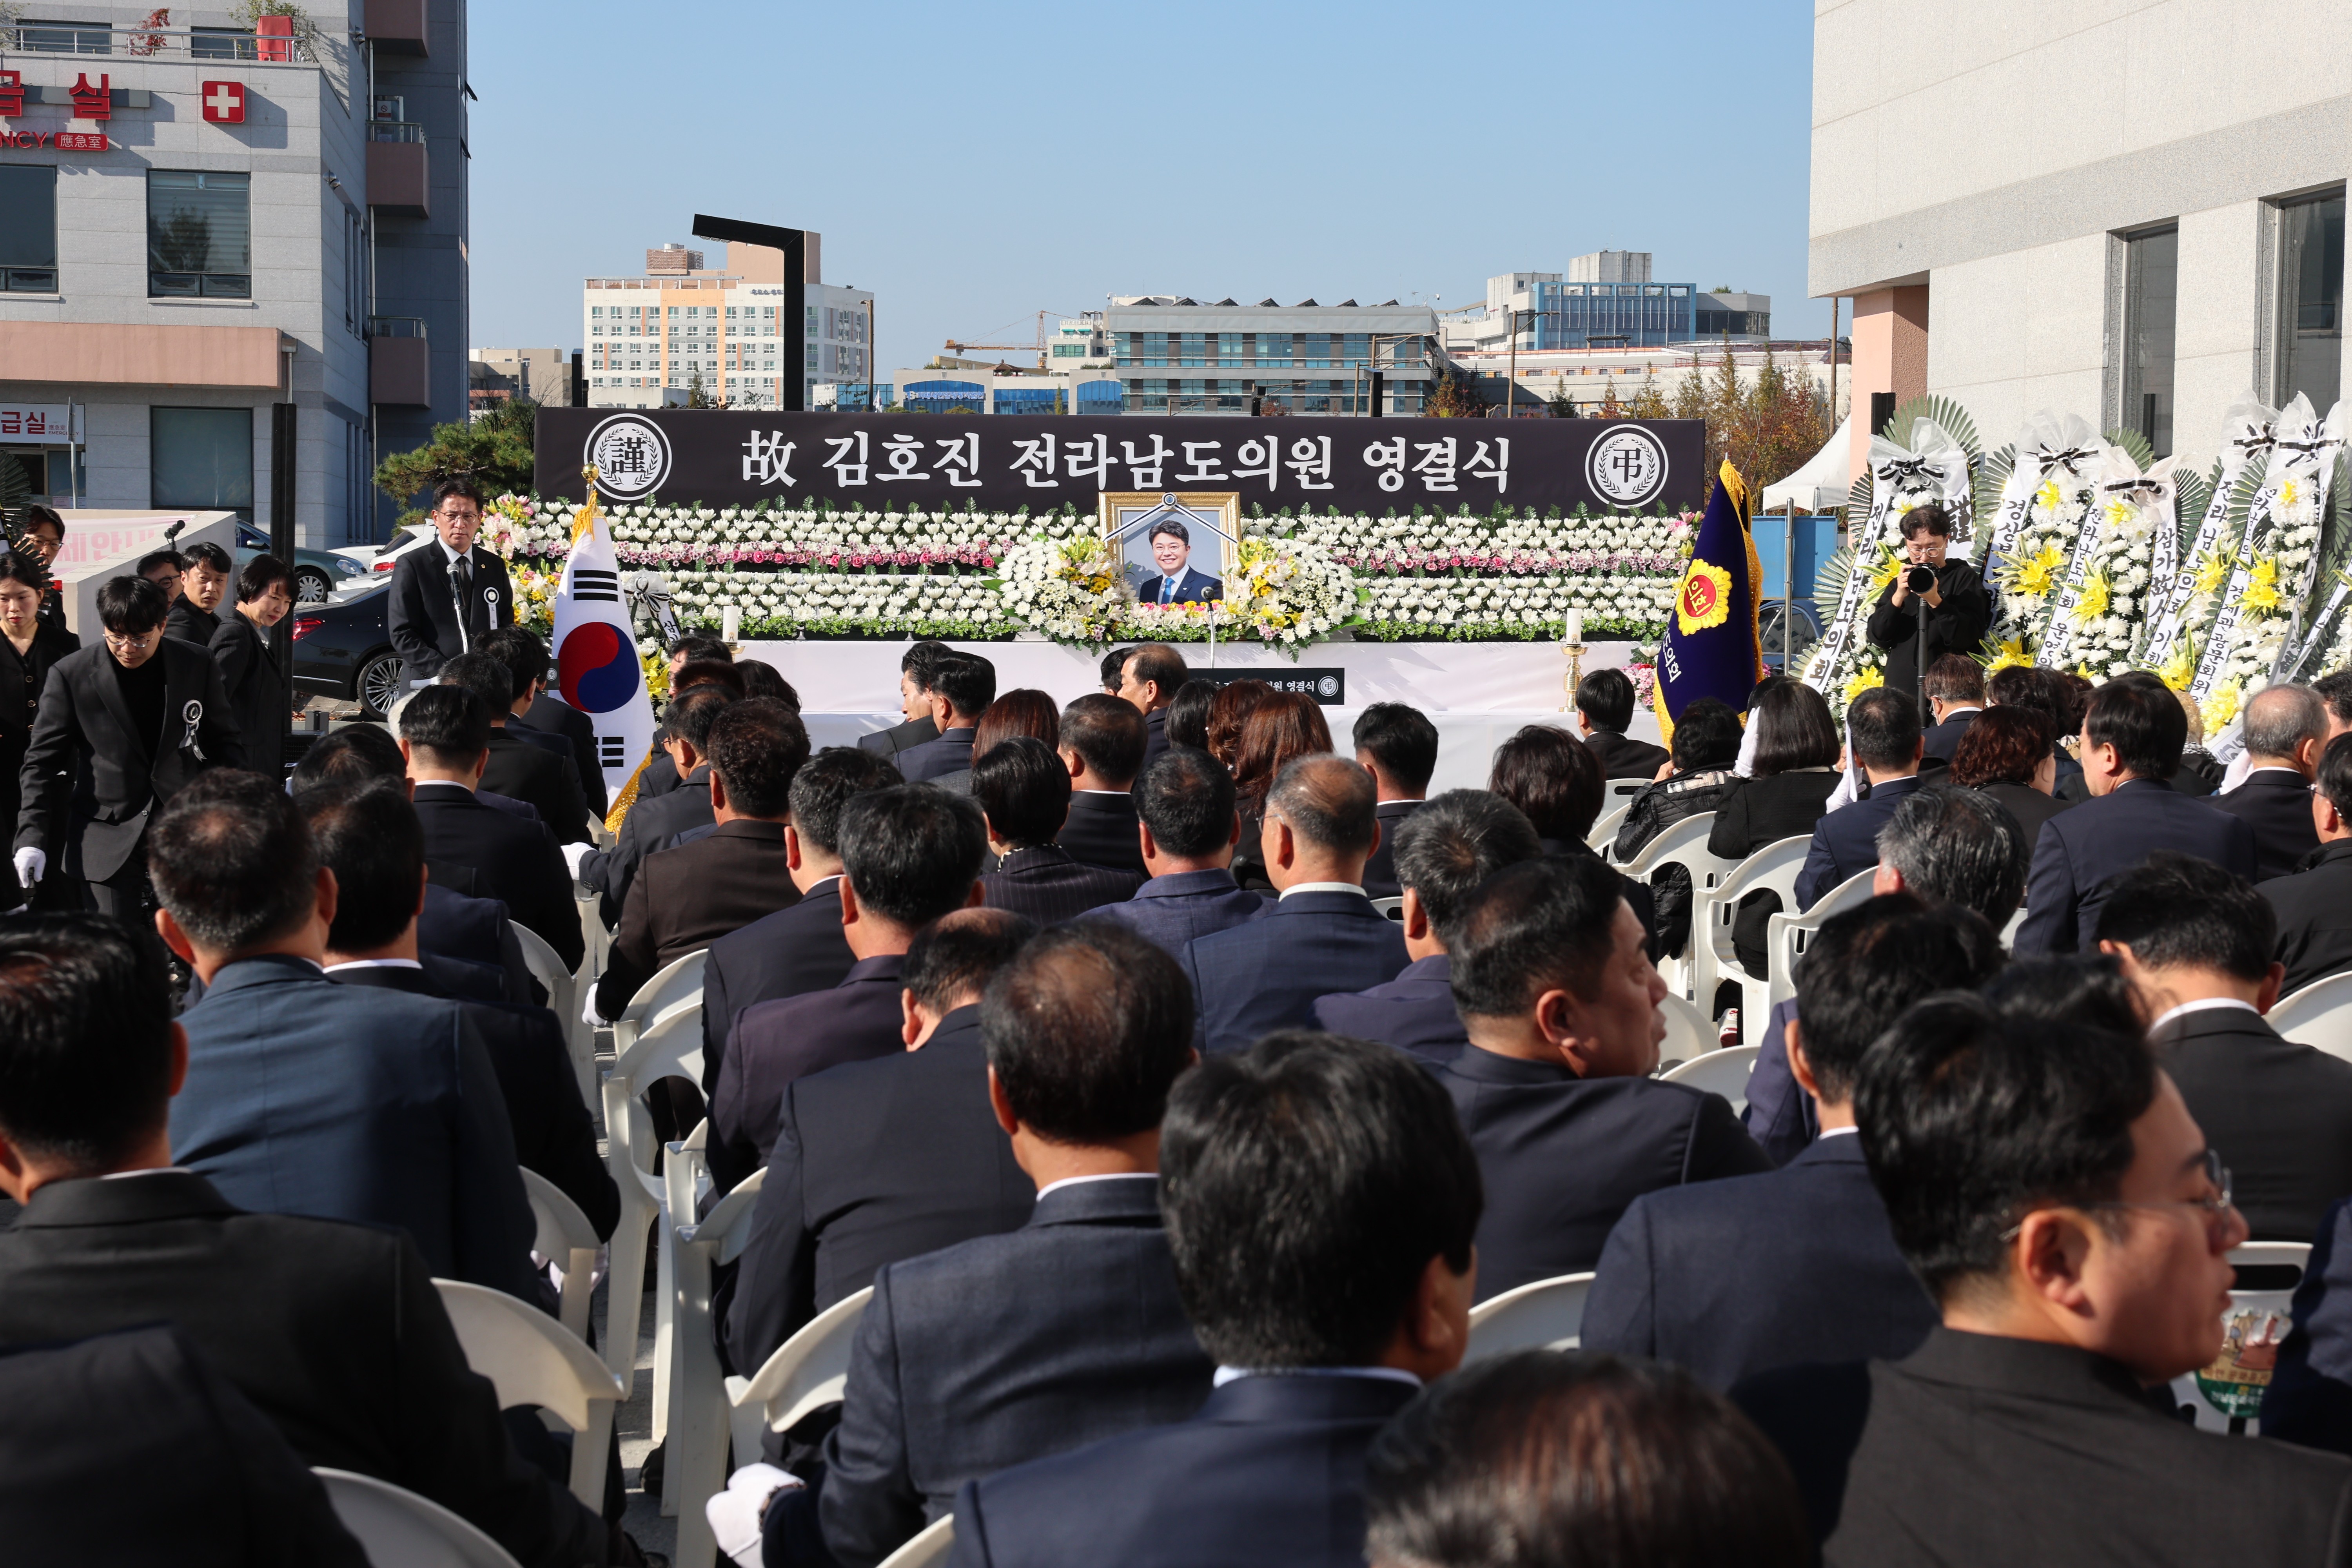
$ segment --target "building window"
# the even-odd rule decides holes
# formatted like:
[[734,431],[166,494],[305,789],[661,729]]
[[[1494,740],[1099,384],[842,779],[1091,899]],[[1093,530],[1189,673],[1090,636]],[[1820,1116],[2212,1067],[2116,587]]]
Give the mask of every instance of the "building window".
[[17,31],[20,47],[29,52],[86,54],[103,55],[110,53],[111,35],[109,27],[83,23],[58,22],[34,22],[21,25]]
[[2125,237],[2124,299],[2122,302],[2123,363],[2121,424],[2141,433],[2159,458],[2173,450],[2175,328],[2178,294],[2179,230],[2174,226]]
[[2340,396],[2346,197],[2341,189],[2327,195],[2281,205],[2277,289],[2276,401],[2283,405],[2299,393],[2306,395],[2315,411],[2326,412]]
[[151,296],[251,299],[249,175],[244,173],[153,171],[148,174],[148,225]]
[[48,293],[57,291],[56,169],[52,166],[34,164],[0,165],[0,290]]
[[236,510],[244,521],[252,521],[254,502],[253,426],[251,408],[151,407],[151,506]]

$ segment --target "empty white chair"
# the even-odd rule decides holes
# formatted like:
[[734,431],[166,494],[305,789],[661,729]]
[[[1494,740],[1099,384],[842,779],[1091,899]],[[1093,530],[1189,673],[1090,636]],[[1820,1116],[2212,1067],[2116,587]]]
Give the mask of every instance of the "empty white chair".
[[[764,1168],[755,1172],[719,1201],[699,1225],[682,1219],[669,1232],[676,1255],[672,1276],[675,1297],[668,1345],[672,1364],[667,1390],[670,1405],[662,1512],[678,1517],[676,1562],[708,1562],[714,1548],[705,1506],[709,1498],[725,1487],[732,1409],[715,1347],[711,1303],[713,1267],[736,1260],[749,1237],[752,1211],[764,1181]],[[743,1456],[745,1462],[758,1450],[752,1447]]]
[[[1671,864],[1683,867],[1690,880],[1693,916],[1697,915],[1702,899],[1723,882],[1736,868],[1737,863],[1713,855],[1706,848],[1715,815],[1710,811],[1688,816],[1666,826],[1622,868],[1625,876],[1648,882],[1660,868]],[[1695,994],[1696,953],[1701,933],[1695,918],[1685,954],[1669,957],[1661,967],[1675,991],[1697,1002],[1703,1011],[1711,1007],[1711,996]]]
[[1585,1302],[1595,1276],[1589,1271],[1530,1282],[1480,1303],[1472,1311],[1465,1361],[1528,1349],[1544,1348],[1564,1350],[1579,1348]]
[[560,957],[544,939],[529,928],[511,921],[508,921],[520,950],[527,970],[548,993],[546,1005],[564,1029],[566,1045],[585,1104],[593,1104],[595,1086],[593,1030],[582,1019],[577,974],[565,970]]
[[523,1167],[520,1172],[536,1226],[533,1251],[562,1271],[559,1322],[584,1341],[588,1334],[594,1262],[602,1246],[590,1221],[567,1194],[541,1173]]
[[1618,832],[1630,807],[1628,804],[1607,805],[1588,833],[1587,839],[1588,847],[1608,858]]
[[[667,1187],[655,1170],[656,1141],[649,1115],[639,1097],[665,1076],[682,1076],[698,1084],[701,1068],[700,979],[703,952],[682,956],[647,981],[614,1025],[615,1062],[602,1087],[608,1163],[620,1194],[621,1217],[612,1237],[605,1361],[626,1384],[633,1379],[642,1305],[640,1290],[650,1226],[666,1204]],[[672,1284],[669,1272],[672,1248],[660,1247],[657,1305],[661,1327],[667,1329]],[[659,1400],[653,1413],[657,1437],[667,1415]]]
[[937,1520],[884,1560],[878,1568],[936,1568],[947,1561],[954,1540],[953,1517],[950,1513]]
[[621,1383],[582,1339],[537,1309],[502,1292],[455,1280],[434,1280],[470,1368],[494,1384],[502,1409],[532,1405],[551,1412],[573,1430],[570,1489],[591,1510],[602,1510],[614,1409],[625,1393]]
[[2298,1271],[2295,1282],[2282,1288],[2231,1290],[2221,1363],[2235,1363],[2242,1347],[2255,1347],[2258,1377],[2204,1380],[2200,1372],[2175,1378],[2170,1387],[2178,1399],[2194,1412],[2196,1426],[2204,1430],[2259,1436],[2258,1414],[2263,1390],[2267,1386],[2269,1356],[2258,1352],[2283,1341],[2289,1326],[2292,1295],[2312,1250],[2310,1243],[2250,1242],[2232,1249],[2228,1258],[2234,1267],[2292,1267]]
[[1743,1025],[1752,1018],[1759,1028],[1770,1008],[1769,982],[1763,975],[1750,974],[1739,962],[1733,945],[1733,927],[1739,901],[1751,892],[1769,891],[1778,894],[1783,910],[1794,909],[1794,882],[1801,870],[1811,844],[1811,834],[1791,836],[1767,845],[1748,855],[1718,885],[1702,894],[1695,890],[1692,911],[1694,993],[1703,1007],[1710,1008],[1718,980],[1734,980],[1740,985]]
[[1714,1026],[1697,1005],[1669,991],[1658,1008],[1667,1026],[1660,1047],[1661,1061],[1686,1063],[1717,1048],[1721,1040]]
[[487,1534],[457,1514],[425,1498],[374,1478],[325,1467],[314,1467],[339,1520],[362,1545],[373,1568],[520,1568],[515,1560]]
[[1728,1101],[1735,1113],[1744,1110],[1746,1085],[1759,1054],[1759,1047],[1751,1045],[1717,1049],[1694,1058],[1661,1075],[1662,1081],[1681,1083],[1720,1095]]
[[2271,1026],[2285,1038],[2311,1046],[2334,1056],[2352,1061],[2352,972],[2325,977],[2276,1002],[2266,1017]]
[[1769,1007],[1795,996],[1793,973],[1795,963],[1812,935],[1830,917],[1869,900],[1876,868],[1873,866],[1822,894],[1812,908],[1801,913],[1777,912],[1768,921],[1767,947],[1769,959]]

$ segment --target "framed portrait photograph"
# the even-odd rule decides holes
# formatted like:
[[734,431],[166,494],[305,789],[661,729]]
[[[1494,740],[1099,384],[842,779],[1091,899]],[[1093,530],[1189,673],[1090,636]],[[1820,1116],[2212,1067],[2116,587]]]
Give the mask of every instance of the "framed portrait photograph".
[[1213,603],[1223,598],[1223,582],[1234,563],[1240,527],[1239,491],[1187,491],[1183,492],[1104,492],[1099,499],[1099,520],[1105,542],[1122,563],[1124,577],[1141,603],[1166,604]]

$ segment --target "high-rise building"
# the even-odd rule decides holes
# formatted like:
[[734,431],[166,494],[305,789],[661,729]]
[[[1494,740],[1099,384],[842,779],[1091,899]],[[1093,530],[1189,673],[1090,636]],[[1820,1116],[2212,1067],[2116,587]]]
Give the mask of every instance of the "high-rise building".
[[1446,348],[1460,353],[1508,352],[1515,331],[1519,350],[1637,349],[1728,338],[1735,344],[1761,343],[1770,338],[1770,298],[1766,295],[1699,289],[1694,284],[1654,281],[1649,252],[1601,251],[1572,258],[1566,273],[1518,272],[1489,278],[1484,312],[1450,317],[1444,327]]
[[377,538],[398,504],[370,489],[376,461],[424,441],[436,423],[464,419],[467,402],[467,19],[461,0],[314,0],[309,13],[232,24],[226,10],[198,11],[191,27],[140,1],[61,6],[74,20],[26,20],[18,5],[0,8],[0,441],[52,503],[110,509],[224,509],[269,527],[278,407],[292,411],[294,522],[304,545],[335,545]]
[[583,289],[583,381],[591,407],[654,407],[687,402],[698,384],[708,398],[744,407],[780,407],[786,378],[797,373],[804,382],[803,407],[814,406],[817,384],[833,385],[842,409],[872,407],[872,330],[875,296],[870,292],[821,282],[821,236],[807,233],[804,311],[798,331],[783,317],[784,254],[776,248],[729,240],[721,268],[707,268],[705,252],[673,243],[648,251],[643,277],[586,279]]

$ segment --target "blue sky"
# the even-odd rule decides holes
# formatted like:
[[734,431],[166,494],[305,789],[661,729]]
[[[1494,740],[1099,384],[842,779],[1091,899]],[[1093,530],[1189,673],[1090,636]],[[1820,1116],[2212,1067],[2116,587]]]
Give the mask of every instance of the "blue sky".
[[1028,342],[1037,311],[1100,309],[1108,293],[1180,293],[1201,299],[1479,301],[1486,277],[1516,269],[1561,271],[1572,256],[1604,247],[1653,250],[1660,278],[1772,294],[1776,336],[1823,334],[1829,309],[1803,297],[1811,54],[1810,6],[1672,0],[1497,8],[1372,4],[801,5],[762,0],[676,0],[661,6],[580,0],[561,7],[508,3],[471,5],[474,346],[580,346],[580,279],[640,271],[646,247],[685,241],[697,210],[821,231],[824,281],[875,289],[884,367],[919,365],[948,339]]

